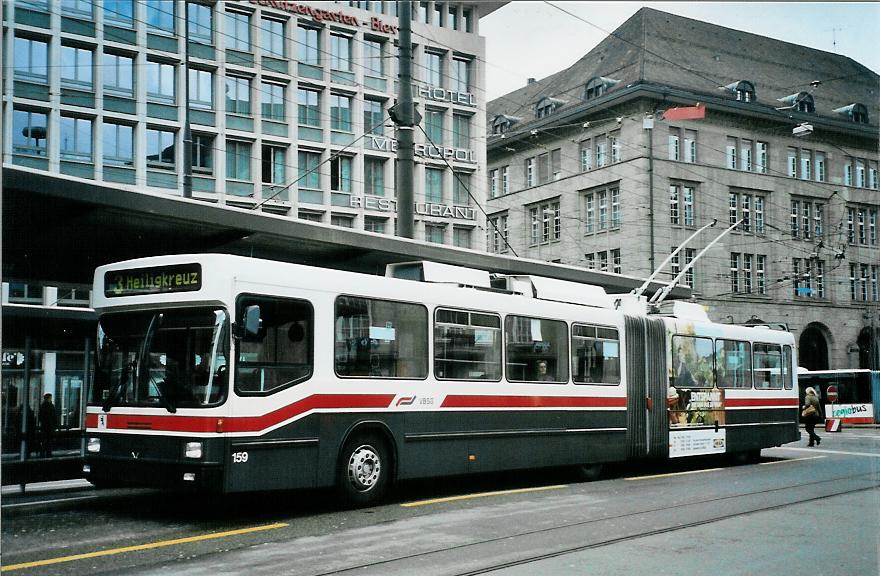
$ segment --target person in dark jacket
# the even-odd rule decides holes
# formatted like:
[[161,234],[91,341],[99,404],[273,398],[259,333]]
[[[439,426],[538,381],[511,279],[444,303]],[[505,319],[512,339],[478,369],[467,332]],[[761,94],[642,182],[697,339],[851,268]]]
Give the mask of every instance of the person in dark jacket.
[[811,405],[814,409],[815,413],[804,416],[805,429],[809,435],[809,447],[817,446],[821,443],[821,439],[814,431],[816,424],[822,421],[821,406],[819,399],[814,388],[809,387],[805,389],[805,403],[802,410],[806,411]]
[[54,405],[52,401],[52,394],[48,393],[43,396],[43,401],[40,406],[38,415],[40,428],[40,457],[52,457],[52,446],[55,430],[57,426],[57,417]]

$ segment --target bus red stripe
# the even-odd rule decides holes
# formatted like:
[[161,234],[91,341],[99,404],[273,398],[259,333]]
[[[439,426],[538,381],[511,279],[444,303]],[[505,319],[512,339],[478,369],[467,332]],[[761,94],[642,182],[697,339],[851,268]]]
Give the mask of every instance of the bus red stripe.
[[[108,414],[107,429],[146,429],[155,431],[197,433],[210,433],[217,432],[217,421],[223,419],[222,432],[259,432],[291,418],[315,409],[387,408],[394,398],[394,394],[374,395],[361,395],[330,394],[311,396],[266,414],[252,417],[192,416],[162,415],[144,415]],[[88,414],[87,419],[87,428],[96,428],[98,423],[98,414]]]
[[496,396],[454,395],[445,397],[442,407],[461,408],[539,408],[562,407],[607,407],[626,408],[626,399],[621,397],[567,397],[545,396]]
[[800,404],[797,398],[725,398],[724,402],[726,407],[796,407]]

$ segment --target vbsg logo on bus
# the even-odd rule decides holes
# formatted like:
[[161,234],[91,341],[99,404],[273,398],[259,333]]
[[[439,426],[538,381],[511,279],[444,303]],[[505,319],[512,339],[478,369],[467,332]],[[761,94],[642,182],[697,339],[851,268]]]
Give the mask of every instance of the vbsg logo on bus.
[[196,263],[166,266],[123,270],[112,270],[105,273],[104,280],[104,296],[109,297],[119,297],[193,291],[199,290],[202,285],[202,278],[201,265]]

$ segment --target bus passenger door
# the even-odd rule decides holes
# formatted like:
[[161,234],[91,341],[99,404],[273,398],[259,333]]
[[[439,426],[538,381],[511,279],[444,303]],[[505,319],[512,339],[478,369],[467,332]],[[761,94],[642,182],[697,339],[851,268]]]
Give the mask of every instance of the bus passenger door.
[[669,429],[666,408],[667,371],[666,366],[666,329],[662,320],[639,317],[626,317],[625,327],[626,333],[627,441],[629,459],[652,458],[665,458],[668,454]]

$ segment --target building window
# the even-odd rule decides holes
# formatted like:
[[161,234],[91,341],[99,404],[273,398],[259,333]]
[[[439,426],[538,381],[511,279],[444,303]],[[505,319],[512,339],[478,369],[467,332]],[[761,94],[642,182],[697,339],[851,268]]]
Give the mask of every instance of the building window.
[[856,186],[862,188],[867,187],[866,172],[864,161],[859,158],[856,162]]
[[453,245],[462,248],[471,248],[471,239],[472,229],[458,226],[453,226]]
[[731,293],[736,294],[740,292],[739,276],[740,262],[740,253],[731,253],[730,258],[730,289]]
[[669,160],[677,161],[680,160],[680,149],[681,129],[676,127],[669,127],[668,146],[668,156]]
[[286,147],[281,146],[263,145],[262,148],[261,161],[262,183],[283,186],[286,181]]
[[250,15],[236,12],[226,12],[226,24],[225,28],[226,46],[231,49],[247,52],[251,52],[250,21]]
[[102,66],[103,84],[105,93],[124,95],[129,97],[133,95],[134,79],[133,57],[128,56],[104,53],[103,58]]
[[532,224],[532,244],[545,243],[559,240],[561,236],[560,202],[558,200],[552,202],[544,203],[530,208],[530,212]]
[[213,10],[212,6],[195,2],[186,2],[189,24],[188,23],[189,40],[194,42],[206,44],[212,44],[213,40]]
[[429,86],[436,87],[443,87],[442,74],[442,65],[443,57],[441,54],[429,52],[425,52],[425,76],[424,80]]
[[93,121],[89,119],[62,116],[60,125],[61,133],[60,152],[62,160],[71,160],[88,162],[92,160],[92,133]]
[[681,199],[681,186],[677,185],[670,185],[669,189],[670,223],[676,225],[680,225],[681,221],[680,215]]
[[593,159],[592,142],[590,138],[580,142],[580,149],[581,171],[593,170]]
[[232,76],[226,76],[226,112],[232,114],[251,115],[250,98],[251,79],[247,78]]
[[335,214],[331,214],[330,224],[334,226],[349,228],[353,228],[354,216],[348,215]]
[[594,193],[588,193],[585,196],[584,210],[585,208],[585,233],[590,233],[594,232],[595,210],[595,206]]
[[847,157],[844,169],[844,184],[848,186],[853,186],[854,181],[852,159]]
[[598,265],[598,269],[603,272],[608,272],[608,251],[601,251],[597,253]]
[[134,157],[133,148],[133,130],[132,126],[124,124],[104,123],[102,133],[103,155],[103,161],[105,165],[132,166]]
[[261,111],[263,118],[282,122],[286,120],[285,99],[285,85],[263,82],[261,88],[261,99],[262,97]]
[[619,188],[615,187],[610,189],[611,205],[611,227],[616,228],[620,226],[621,222],[620,199],[620,195]]
[[213,73],[207,70],[189,69],[189,93],[190,105],[195,108],[199,108],[213,110]]
[[851,244],[855,244],[855,220],[856,210],[853,208],[847,208],[847,242]]
[[444,241],[445,229],[445,225],[435,225],[425,224],[425,240],[426,242],[442,244]]
[[470,90],[470,61],[461,59],[452,59],[452,84],[451,89],[460,93],[468,93]]
[[352,159],[350,156],[336,155],[331,161],[331,190],[347,193],[351,193],[352,189]]
[[94,56],[92,50],[71,46],[61,45],[61,80],[64,85],[72,85],[79,88],[91,88],[93,84],[93,60]]
[[372,40],[364,40],[362,43],[362,55],[364,62],[365,73],[369,76],[380,77],[384,75],[383,45],[381,42]]
[[466,172],[453,172],[453,205],[467,206],[471,205],[470,184],[471,174]]
[[498,185],[499,169],[493,169],[488,173],[490,174],[489,183],[489,188],[490,198],[494,198],[498,196]]
[[331,69],[341,71],[350,72],[352,67],[351,46],[351,38],[347,36],[331,34]]
[[605,136],[601,136],[596,138],[596,166],[600,168],[605,166],[607,161],[607,145]]
[[805,149],[800,149],[800,178],[803,180],[809,180],[813,173],[811,161],[812,155],[811,150]]
[[757,172],[761,174],[767,174],[769,169],[768,154],[768,143],[759,141],[756,144],[756,156],[757,160],[756,164]]
[[298,41],[297,45],[299,62],[309,65],[316,66],[321,66],[319,36],[319,31],[316,29],[302,26],[298,28]]
[[425,202],[430,203],[439,204],[443,203],[443,169],[425,168]]
[[753,171],[752,158],[752,141],[747,139],[742,139],[740,142],[740,169],[743,171]]
[[502,186],[501,188],[502,194],[508,194],[510,191],[509,166],[504,166],[501,170],[502,182]]
[[470,126],[471,118],[469,115],[453,114],[453,147],[463,149],[469,148],[470,144]]
[[352,97],[335,94],[331,94],[330,106],[331,120],[331,129],[339,131],[352,132],[352,118],[351,113]]
[[608,204],[607,191],[597,191],[598,211],[599,216],[598,221],[598,230],[606,230],[608,227]]
[[685,226],[695,226],[695,188],[691,186],[683,186],[683,222]]
[[869,212],[869,239],[871,245],[877,245],[878,236],[877,233],[877,221],[878,211],[875,209],[871,209]]
[[300,209],[297,214],[297,218],[301,220],[313,222],[319,222],[319,223],[323,221],[323,217],[321,213],[318,213]]
[[313,90],[300,88],[298,91],[298,125],[320,127],[320,92]]
[[364,130],[365,134],[384,135],[384,111],[382,102],[373,100],[364,99]]
[[615,274],[622,274],[622,270],[621,253],[620,249],[611,250],[612,272]]
[[387,219],[375,217],[365,216],[364,219],[364,230],[370,232],[381,234],[385,234]]
[[317,189],[321,189],[318,167],[320,163],[320,154],[301,150],[298,153],[298,180],[300,188]]
[[425,132],[430,142],[436,146],[441,146],[443,142],[443,112],[441,111],[428,109],[425,114]]
[[858,215],[858,236],[860,244],[867,244],[867,237],[866,222],[867,210],[859,208],[857,213]]
[[385,163],[384,159],[364,157],[364,195],[385,196],[384,185],[384,179]]
[[263,51],[268,54],[275,57],[282,58],[285,56],[285,23],[278,20],[263,18],[261,21],[261,42]]
[[203,134],[193,134],[192,153],[192,167],[194,171],[207,174],[213,174],[213,158],[214,136]]
[[38,156],[47,156],[46,140],[48,131],[47,126],[47,113],[16,109],[13,113],[13,154],[20,154]]
[[147,26],[154,31],[158,31],[170,34],[175,33],[175,2],[169,2],[166,0],[146,0],[146,16]]
[[149,100],[161,101],[172,104],[175,100],[176,89],[175,66],[172,64],[153,61],[148,61],[146,69],[147,95]]
[[48,44],[44,41],[29,38],[15,37],[13,49],[14,75],[15,79],[31,80],[45,82],[48,77]]
[[535,158],[528,158],[525,162],[526,187],[531,187],[535,185]]
[[104,0],[101,4],[103,7],[105,21],[111,22],[115,25],[121,25],[127,27],[131,27],[134,15],[134,2],[131,0]]
[[759,294],[766,295],[766,255],[757,254],[756,257],[756,262],[757,290]]
[[737,169],[737,139],[733,137],[727,137],[726,154],[726,167],[729,169]]
[[507,242],[508,234],[508,214],[489,217],[489,233],[490,237],[489,246],[490,250],[494,253],[504,253],[508,251],[508,246]]
[[[687,248],[674,255],[671,260],[670,265],[672,279],[678,277],[682,270],[680,257],[684,254],[684,261],[686,267],[691,264],[696,256],[696,249]],[[692,288],[694,287],[694,266],[687,269],[681,283],[686,286]],[[673,254],[678,247],[673,246],[671,251]]]
[[226,147],[226,177],[230,179],[241,180],[251,180],[251,143],[232,140],[227,140]]
[[146,155],[148,166],[152,167],[173,169],[176,163],[175,144],[177,134],[173,131],[149,128],[146,131]]
[[825,182],[826,178],[826,166],[825,153],[817,151],[815,154],[815,180],[819,182]]

